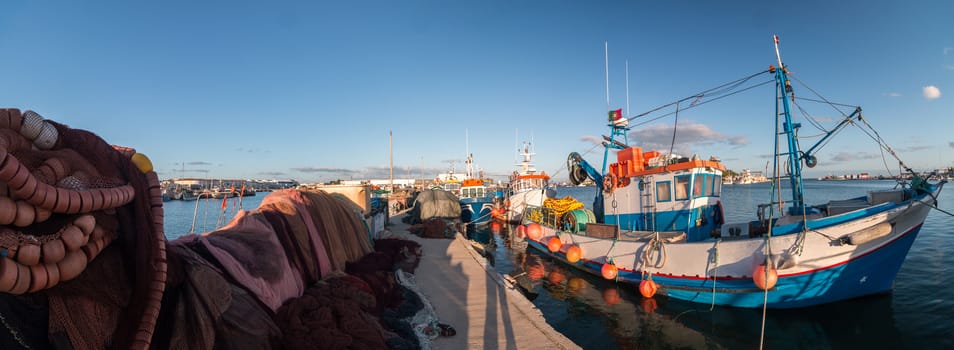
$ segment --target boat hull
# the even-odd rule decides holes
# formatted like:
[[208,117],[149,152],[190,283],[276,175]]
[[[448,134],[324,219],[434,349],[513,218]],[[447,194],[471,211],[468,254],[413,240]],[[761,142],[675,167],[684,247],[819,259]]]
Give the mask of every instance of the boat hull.
[[461,215],[461,223],[468,225],[482,225],[486,224],[492,219],[493,199],[490,197],[481,197],[479,198],[464,198],[460,199]]
[[[808,222],[809,231],[800,237],[798,233],[801,222],[776,227],[778,232],[796,232],[772,237],[726,237],[696,242],[668,242],[662,237],[649,233],[646,239],[627,240],[627,232],[621,233],[622,239],[601,238],[561,231],[544,225],[542,238],[526,240],[534,249],[581,270],[600,276],[603,265],[611,261],[618,269],[617,282],[636,284],[650,277],[659,287],[659,293],[673,298],[702,303],[751,308],[765,306],[772,308],[793,308],[817,305],[868,295],[889,292],[900,268],[934,202],[931,196],[922,195],[909,202],[897,204],[891,203]],[[755,269],[768,260],[777,268],[778,282],[766,293],[757,287],[752,277]],[[890,231],[883,236],[855,245],[845,242],[850,235],[890,227]],[[574,244],[582,249],[582,259],[572,264],[567,259],[566,252]],[[548,242],[552,237],[559,237],[561,245],[559,250],[549,251]]]

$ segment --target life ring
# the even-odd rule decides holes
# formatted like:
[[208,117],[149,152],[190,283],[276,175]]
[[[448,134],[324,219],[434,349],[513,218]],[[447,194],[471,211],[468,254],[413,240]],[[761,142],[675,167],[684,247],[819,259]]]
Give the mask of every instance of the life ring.
[[603,191],[607,193],[612,193],[615,189],[617,182],[616,176],[614,174],[610,173],[604,176],[603,183]]

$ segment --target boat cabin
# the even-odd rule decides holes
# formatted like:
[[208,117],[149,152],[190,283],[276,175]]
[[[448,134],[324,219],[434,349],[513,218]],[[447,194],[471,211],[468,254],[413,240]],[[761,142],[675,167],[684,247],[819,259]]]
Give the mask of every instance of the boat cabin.
[[605,210],[604,223],[618,225],[621,230],[636,231],[684,231],[689,242],[708,239],[713,231],[724,222],[720,199],[722,187],[722,173],[726,168],[716,157],[705,161],[695,156],[691,158],[662,156],[656,151],[643,152],[640,147],[629,147],[617,152],[617,162],[610,164],[610,172],[604,177],[603,186],[604,193],[603,202]]

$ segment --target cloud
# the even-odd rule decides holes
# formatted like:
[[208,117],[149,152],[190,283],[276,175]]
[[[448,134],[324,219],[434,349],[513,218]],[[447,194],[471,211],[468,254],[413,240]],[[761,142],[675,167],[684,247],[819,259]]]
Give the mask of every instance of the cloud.
[[[741,135],[724,135],[715,131],[706,125],[688,122],[680,124],[676,134],[674,153],[688,155],[692,153],[692,146],[708,146],[721,143],[733,146],[742,146],[750,143],[746,137]],[[631,132],[629,136],[631,140],[636,140],[636,144],[646,149],[653,150],[668,151],[673,140],[673,133],[672,126],[661,124],[657,124],[635,131]]]
[[922,150],[934,148],[931,146],[923,145],[919,145],[917,146],[911,146],[899,148],[897,149],[898,151],[907,152],[919,151]]
[[236,149],[236,151],[246,153],[269,153],[270,151],[257,148],[248,148],[240,147]]
[[593,144],[596,145],[601,145],[602,140],[603,141],[602,137],[598,136],[595,136],[588,135],[580,137],[580,141],[588,142]]
[[954,48],[950,47],[946,47],[943,49],[943,53],[945,56],[947,55],[953,51],[954,51]]
[[889,97],[900,97],[903,95],[897,92],[887,92],[889,93],[885,93],[882,95]]
[[868,153],[864,152],[860,153],[844,152],[839,152],[830,159],[835,162],[843,162],[856,160],[871,159],[879,158],[881,154]]
[[954,141],[950,141],[952,142],[949,142],[949,146],[952,148],[954,148]]
[[258,173],[259,175],[276,177],[280,176],[284,176],[287,174],[286,173],[278,171],[268,171],[264,172],[260,172]]
[[213,163],[204,161],[191,161],[193,162],[188,162],[185,164],[190,165],[213,165]]
[[296,168],[291,168],[291,170],[308,173],[340,173],[349,174],[358,173],[358,171],[353,170],[349,169],[337,168],[315,167],[294,167]]
[[922,88],[922,93],[925,98],[929,100],[937,99],[941,97],[941,92],[936,86],[930,85]]

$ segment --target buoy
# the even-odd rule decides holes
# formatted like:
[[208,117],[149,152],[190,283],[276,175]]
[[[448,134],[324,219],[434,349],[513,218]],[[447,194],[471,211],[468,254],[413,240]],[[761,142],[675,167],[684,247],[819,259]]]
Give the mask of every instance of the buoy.
[[491,222],[490,226],[491,230],[491,232],[496,234],[500,232],[501,228],[501,227],[500,223],[496,222]]
[[566,255],[567,259],[567,261],[571,263],[575,263],[579,261],[582,255],[582,250],[579,246],[574,244],[568,248]]
[[528,238],[535,241],[539,240],[543,236],[542,227],[537,223],[531,223],[526,225],[526,233]]
[[547,245],[550,252],[555,252],[559,251],[562,246],[562,242],[559,237],[554,236],[549,239]]
[[524,225],[517,225],[515,229],[515,238],[520,241],[523,241],[526,237],[526,230]]
[[143,173],[147,173],[153,171],[153,166],[151,162],[148,157],[140,153],[136,153],[131,156],[131,160],[134,165]]
[[778,276],[775,267],[769,266],[766,275],[766,265],[759,265],[754,269],[753,274],[753,279],[757,287],[763,290],[767,290],[773,288],[777,281]]
[[617,304],[620,300],[619,291],[614,287],[603,289],[602,294],[603,299],[606,304],[611,306]]
[[601,274],[605,279],[612,280],[616,278],[618,273],[618,269],[615,264],[611,262],[607,262],[602,266],[601,270]]
[[646,298],[652,298],[655,294],[658,288],[655,282],[648,279],[646,279],[641,282],[639,286],[639,290],[642,296]]

